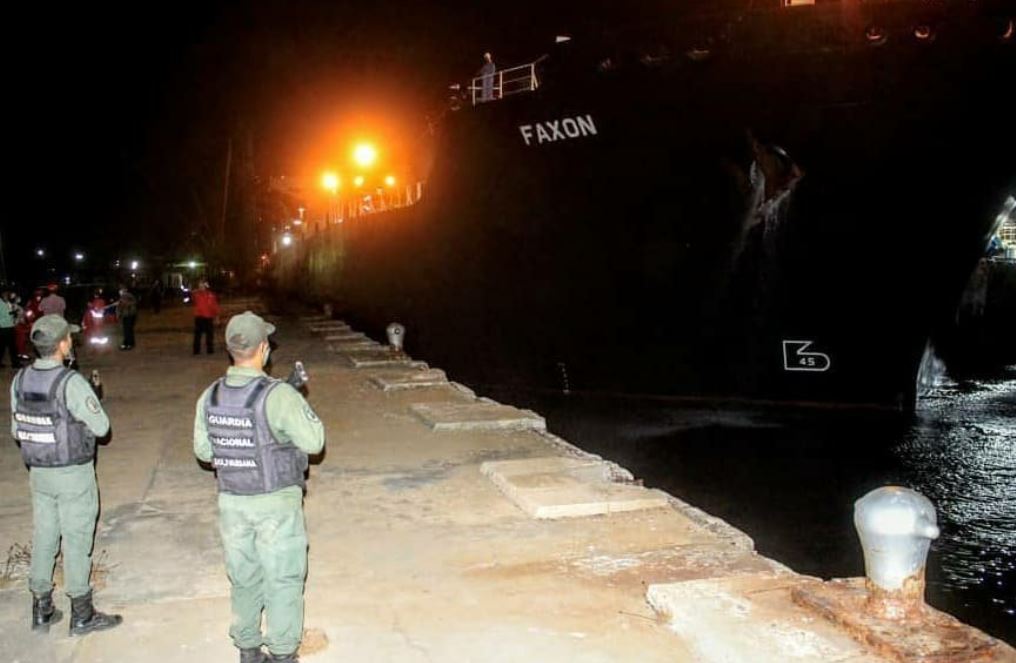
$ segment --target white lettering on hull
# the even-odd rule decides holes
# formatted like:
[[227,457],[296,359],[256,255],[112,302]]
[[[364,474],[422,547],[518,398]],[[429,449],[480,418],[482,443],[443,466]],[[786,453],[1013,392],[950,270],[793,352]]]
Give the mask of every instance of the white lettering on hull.
[[595,135],[599,133],[591,114],[585,115],[534,123],[518,126],[525,145],[540,144]]

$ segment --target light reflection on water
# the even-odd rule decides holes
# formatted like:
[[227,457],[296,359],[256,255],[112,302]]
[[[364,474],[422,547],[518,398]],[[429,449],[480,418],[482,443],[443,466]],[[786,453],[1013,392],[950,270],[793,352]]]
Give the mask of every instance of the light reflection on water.
[[928,496],[936,504],[944,534],[936,546],[939,575],[932,580],[932,590],[953,595],[969,607],[970,603],[965,594],[984,594],[998,611],[1016,620],[1016,379],[940,387],[922,402],[914,424],[894,451],[910,484]]
[[928,570],[928,602],[1004,640],[1016,643],[1016,366],[1002,379],[933,388],[912,419],[872,417],[860,413],[780,412],[749,408],[681,407],[666,403],[488,390],[492,397],[543,412],[552,431],[581,447],[622,464],[651,487],[664,489],[727,521],[751,535],[759,551],[805,573],[829,578],[863,575],[863,559],[852,520],[853,502],[870,490],[886,484],[906,485],[925,494],[936,506],[942,535],[932,545]]

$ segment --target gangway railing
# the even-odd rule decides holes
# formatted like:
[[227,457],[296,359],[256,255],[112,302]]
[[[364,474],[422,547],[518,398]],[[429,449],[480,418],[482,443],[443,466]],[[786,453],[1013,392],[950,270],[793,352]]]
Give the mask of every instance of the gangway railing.
[[539,87],[539,80],[536,73],[536,62],[497,71],[490,74],[482,75],[473,78],[469,87],[473,105],[496,100],[515,94],[534,91]]
[[[307,214],[307,220],[300,219],[299,230],[303,237],[310,237],[340,226],[346,222],[360,218],[408,207],[418,204],[422,197],[425,186],[425,181],[417,181],[398,187],[379,187],[371,192],[360,190],[354,193],[332,197],[325,208]],[[299,231],[287,225],[282,229],[286,233]]]

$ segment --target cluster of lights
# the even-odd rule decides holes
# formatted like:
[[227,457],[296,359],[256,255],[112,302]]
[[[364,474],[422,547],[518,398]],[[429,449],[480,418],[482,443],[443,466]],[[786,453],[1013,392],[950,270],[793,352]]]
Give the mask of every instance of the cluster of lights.
[[[378,159],[378,149],[370,143],[357,143],[352,150],[352,161],[361,169],[366,170],[374,166]],[[331,170],[322,173],[321,180],[321,187],[335,195],[342,186],[342,180],[339,174]],[[356,174],[351,181],[354,188],[362,188],[366,182],[364,174]],[[394,187],[397,181],[395,175],[389,174],[384,177],[384,184],[388,187]]]
[[[71,254],[72,259],[77,263],[82,263],[85,261],[86,257],[85,253],[81,251],[76,251]],[[35,249],[34,253],[37,258],[42,258],[46,257],[47,253],[46,249],[42,247],[39,247]],[[136,259],[132,259],[130,262],[130,269],[134,271],[138,270],[141,265],[140,261]],[[120,268],[121,262],[119,259],[115,261],[115,267]]]

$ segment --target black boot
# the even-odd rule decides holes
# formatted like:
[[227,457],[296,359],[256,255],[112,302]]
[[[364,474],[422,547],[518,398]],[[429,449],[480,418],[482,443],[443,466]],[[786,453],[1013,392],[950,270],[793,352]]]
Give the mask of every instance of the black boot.
[[52,600],[52,591],[44,594],[33,594],[32,625],[31,627],[33,631],[48,632],[51,625],[60,621],[62,617],[62,612],[56,609]]
[[275,663],[297,663],[298,659],[296,651],[287,655],[269,654],[267,658],[265,659],[266,663],[270,662]]
[[118,615],[108,615],[95,610],[92,601],[92,593],[90,592],[83,596],[76,598],[71,597],[71,612],[70,635],[83,635],[95,631],[106,630],[118,626],[122,621],[122,617]]
[[260,648],[250,648],[248,649],[240,649],[240,663],[264,663],[266,659],[265,655]]

